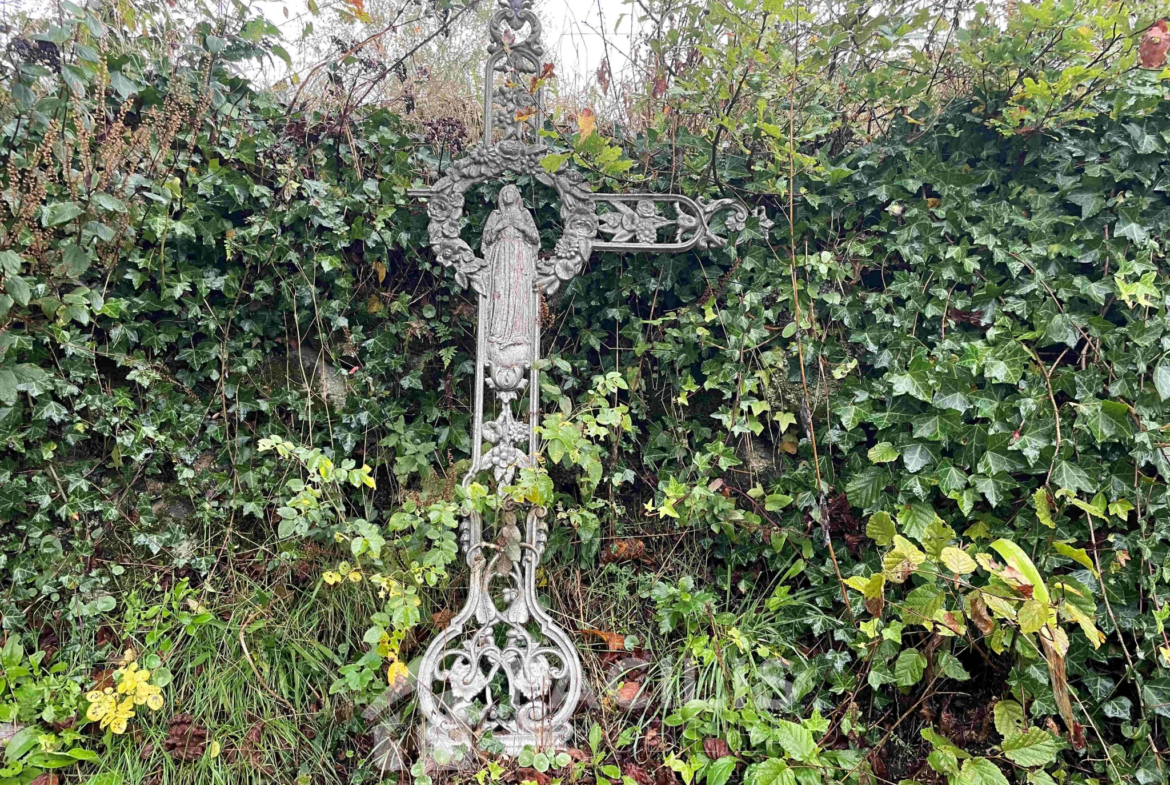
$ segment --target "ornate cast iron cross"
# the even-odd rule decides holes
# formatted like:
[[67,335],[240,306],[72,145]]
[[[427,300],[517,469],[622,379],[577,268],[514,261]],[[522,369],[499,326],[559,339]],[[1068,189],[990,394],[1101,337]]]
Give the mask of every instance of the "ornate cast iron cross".
[[[511,482],[517,469],[536,466],[538,446],[540,327],[540,291],[550,294],[578,274],[594,251],[665,253],[724,246],[727,240],[710,229],[713,214],[730,209],[724,224],[733,231],[742,229],[749,214],[743,204],[727,198],[706,203],[671,194],[594,194],[580,173],[565,166],[549,174],[540,164],[549,151],[537,134],[544,121],[544,89],[528,90],[544,69],[540,23],[527,0],[500,0],[489,22],[490,42],[485,66],[484,133],[483,140],[431,187],[410,192],[427,200],[430,241],[439,262],[454,269],[457,282],[478,292],[478,328],[471,465],[463,480],[464,487],[490,469],[499,488]],[[471,574],[467,603],[428,647],[418,673],[419,701],[424,723],[424,747],[429,751],[471,750],[486,730],[514,757],[527,745],[540,749],[565,746],[571,734],[570,719],[583,692],[581,661],[570,639],[537,600],[535,573],[548,536],[544,508],[521,506],[504,499],[495,538],[484,539],[482,518],[475,513],[461,523],[460,539]],[[563,231],[551,254],[541,255],[539,232],[516,184],[504,184],[483,229],[479,256],[461,236],[464,196],[476,184],[504,180],[509,176],[526,176],[555,189],[560,200]],[[485,416],[485,388],[493,394],[495,417]],[[526,417],[519,407],[527,396]]]

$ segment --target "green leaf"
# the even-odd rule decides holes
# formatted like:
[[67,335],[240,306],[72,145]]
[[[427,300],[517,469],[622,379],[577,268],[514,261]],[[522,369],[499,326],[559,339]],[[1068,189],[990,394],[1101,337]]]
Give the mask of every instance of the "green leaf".
[[109,76],[110,86],[116,90],[123,101],[127,100],[139,92],[137,84],[132,80],[128,78],[120,71],[110,71]]
[[12,250],[4,250],[0,252],[0,273],[6,276],[19,274],[23,264],[23,258]]
[[1067,544],[1062,542],[1057,541],[1053,543],[1054,549],[1062,555],[1089,569],[1092,573],[1096,574],[1095,566],[1092,560],[1088,555],[1085,549],[1074,548]]
[[540,162],[543,169],[550,174],[553,174],[560,170],[569,160],[572,156],[572,153],[550,153],[542,158]]
[[72,201],[53,202],[45,207],[42,214],[42,226],[51,227],[67,223],[83,214],[84,210]]
[[899,452],[888,442],[882,442],[869,449],[867,455],[870,461],[876,464],[890,462],[896,460],[899,456]]
[[1033,586],[1033,599],[1046,606],[1050,603],[1050,595],[1039,572],[1030,558],[1017,544],[1010,540],[1001,538],[990,544],[991,548],[995,550],[1003,557],[1006,562],[1024,576]]
[[905,467],[908,472],[914,474],[935,461],[935,456],[931,449],[928,445],[918,443],[914,443],[905,446],[902,456]]
[[751,785],[796,785],[796,778],[794,772],[781,758],[769,758],[754,766],[749,778]]
[[1055,529],[1055,523],[1053,519],[1047,493],[1044,488],[1038,488],[1032,497],[1037,513],[1037,517],[1040,522],[1051,529]]
[[967,552],[952,546],[944,547],[941,553],[941,559],[945,566],[952,572],[959,575],[965,575],[975,572],[978,566],[976,562]]
[[1009,699],[999,701],[994,707],[994,722],[997,730],[1004,739],[1015,736],[1023,732],[1027,726],[1024,710],[1018,702]]
[[880,511],[870,516],[866,526],[866,535],[873,540],[880,546],[885,547],[891,544],[896,533],[894,523],[888,512]]
[[706,785],[725,785],[731,776],[738,762],[737,758],[731,755],[727,755],[716,760],[710,764],[706,772]]
[[929,526],[939,519],[933,507],[929,504],[923,502],[915,501],[904,506],[898,511],[897,522],[902,532],[908,537],[923,543]]
[[812,761],[816,757],[817,747],[812,733],[806,728],[799,724],[785,720],[780,720],[774,732],[776,739],[788,755],[797,760],[804,762]]
[[16,375],[13,370],[6,368],[0,368],[0,401],[10,405],[15,402],[19,392]]
[[4,280],[4,289],[12,298],[16,303],[22,306],[27,306],[31,298],[31,290],[27,282],[21,277],[17,275],[9,275]]
[[1029,356],[1021,344],[1015,341],[1011,341],[1005,345],[996,348],[986,362],[984,369],[984,374],[990,381],[1014,385],[1018,384],[1022,377],[1025,364]]
[[1028,634],[1039,632],[1049,620],[1049,611],[1046,605],[1034,599],[1028,599],[1020,608],[1018,612],[1018,621],[1022,632]]
[[82,275],[89,267],[91,263],[91,253],[72,242],[65,245],[62,249],[62,264],[65,272],[69,277],[76,278]]
[[107,211],[121,213],[127,212],[127,207],[123,201],[109,194],[103,193],[96,193],[91,198],[91,202],[100,208]]
[[1153,380],[1158,396],[1162,401],[1166,401],[1170,396],[1170,364],[1163,362],[1157,365],[1153,374]]
[[899,653],[893,670],[897,685],[903,687],[909,687],[921,680],[928,662],[926,657],[916,649],[905,649]]
[[963,762],[962,768],[958,776],[955,780],[955,785],[1009,785],[1008,780],[994,763],[984,758],[973,758]]
[[1076,429],[1089,431],[1098,443],[1119,439],[1127,439],[1132,437],[1132,428],[1128,415],[1128,408],[1123,402],[1092,400],[1077,406]]
[[1033,727],[1022,733],[1006,739],[1001,746],[1005,756],[1018,765],[1025,767],[1043,766],[1053,762],[1056,758],[1057,746],[1051,734],[1041,728]]
[[939,652],[936,656],[936,665],[941,673],[948,678],[960,681],[965,681],[970,680],[971,676],[963,666],[959,659],[953,655],[946,652]]
[[895,395],[909,395],[927,403],[931,403],[933,394],[928,373],[922,370],[915,370],[900,374],[891,374],[888,378]]
[[1081,467],[1066,460],[1058,460],[1053,468],[1052,475],[1052,483],[1058,487],[1085,492],[1091,492],[1095,490],[1097,485]]
[[875,466],[870,466],[860,472],[855,473],[846,484],[846,495],[851,504],[862,509],[870,509],[876,506],[882,492],[890,480],[889,471]]

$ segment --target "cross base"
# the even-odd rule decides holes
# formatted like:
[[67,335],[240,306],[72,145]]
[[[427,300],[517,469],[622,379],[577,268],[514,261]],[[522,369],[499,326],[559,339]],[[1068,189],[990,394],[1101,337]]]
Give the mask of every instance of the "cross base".
[[[424,745],[428,766],[434,766],[436,770],[470,770],[476,768],[474,733],[469,729],[458,729],[450,731],[442,727],[432,725],[426,728],[424,735]],[[535,751],[564,751],[569,748],[572,735],[572,726],[567,724],[559,728],[547,728],[536,731],[521,731],[493,735],[493,740],[503,746],[502,756],[516,759],[526,746]],[[435,751],[445,752],[449,763],[441,766],[435,763]],[[463,752],[461,761],[455,758],[458,752]]]

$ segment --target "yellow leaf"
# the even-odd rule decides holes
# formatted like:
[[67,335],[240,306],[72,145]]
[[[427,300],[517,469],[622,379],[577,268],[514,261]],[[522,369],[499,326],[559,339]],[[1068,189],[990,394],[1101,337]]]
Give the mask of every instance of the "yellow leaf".
[[220,742],[214,739],[209,746],[208,751],[208,756],[213,759],[217,757],[220,753],[222,748]]
[[1021,631],[1026,634],[1038,632],[1043,628],[1048,621],[1048,609],[1044,604],[1034,599],[1030,599],[1024,603],[1019,612],[1018,618]]
[[1095,577],[1097,574],[1092,561],[1085,549],[1074,548],[1067,544],[1062,542],[1054,542],[1053,546],[1057,552],[1089,569]]
[[388,672],[388,684],[393,685],[399,680],[408,678],[409,674],[409,670],[407,665],[400,661],[395,661],[390,664]]
[[387,272],[386,264],[378,260],[373,266],[378,278],[379,285],[384,282]]
[[942,549],[941,556],[941,560],[951,572],[960,575],[964,575],[972,573],[976,570],[978,565],[972,557],[965,551],[957,547],[949,546]]
[[592,109],[584,108],[578,115],[578,125],[581,141],[587,138],[594,132],[596,123],[596,118]]

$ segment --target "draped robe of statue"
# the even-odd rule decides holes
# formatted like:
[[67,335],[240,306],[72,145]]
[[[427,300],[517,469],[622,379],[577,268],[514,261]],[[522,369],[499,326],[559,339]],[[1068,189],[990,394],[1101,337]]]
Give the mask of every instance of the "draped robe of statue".
[[537,304],[534,286],[539,245],[539,234],[532,216],[524,207],[518,187],[510,184],[501,189],[498,201],[499,207],[489,215],[482,235],[482,245],[488,273],[487,324],[487,349],[491,372],[490,383],[499,391],[518,391],[531,362],[533,333],[537,317]]

